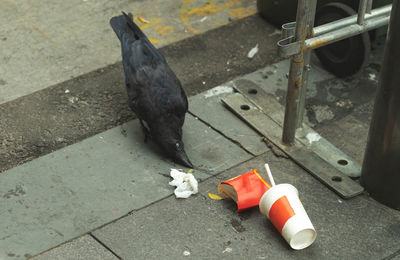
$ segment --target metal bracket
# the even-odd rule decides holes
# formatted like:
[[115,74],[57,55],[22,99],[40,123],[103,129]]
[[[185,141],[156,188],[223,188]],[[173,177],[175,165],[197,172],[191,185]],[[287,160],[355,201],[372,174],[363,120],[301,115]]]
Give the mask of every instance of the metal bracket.
[[291,23],[286,23],[282,25],[281,34],[281,39],[287,38],[295,35],[296,23],[297,22],[289,22]]
[[[306,126],[296,135],[295,144],[292,146],[286,146],[281,142],[281,138],[283,119],[283,115],[281,105],[256,85],[242,84],[237,82],[235,87],[240,93],[233,94],[222,100],[232,111],[256,130],[277,146],[298,164],[323,183],[332,189],[343,198],[351,198],[363,192],[363,187],[349,177],[359,175],[361,167],[354,161],[310,128]],[[340,164],[339,160],[345,161],[349,164],[345,166]]]
[[282,58],[286,58],[296,54],[300,53],[301,49],[301,44],[298,42],[294,42],[295,38],[294,36],[290,36],[288,37],[278,41],[277,43],[278,47],[278,56]]
[[282,39],[277,42],[278,48],[278,53],[279,57],[284,58],[291,56],[300,52],[300,43],[295,41],[295,36],[296,22],[291,22],[282,25],[281,38]]

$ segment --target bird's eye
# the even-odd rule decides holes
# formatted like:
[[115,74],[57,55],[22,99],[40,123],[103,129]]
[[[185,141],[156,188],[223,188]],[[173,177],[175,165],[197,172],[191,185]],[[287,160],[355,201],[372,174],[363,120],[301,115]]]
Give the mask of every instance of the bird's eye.
[[176,143],[176,148],[179,148],[180,146],[180,144],[178,143]]

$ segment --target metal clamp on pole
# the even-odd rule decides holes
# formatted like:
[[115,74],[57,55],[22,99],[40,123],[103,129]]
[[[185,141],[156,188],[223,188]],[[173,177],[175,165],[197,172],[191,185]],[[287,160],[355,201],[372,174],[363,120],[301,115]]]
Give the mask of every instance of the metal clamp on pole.
[[278,44],[278,56],[282,58],[287,58],[296,54],[300,53],[301,48],[300,43],[295,41],[295,37],[294,36],[290,36],[288,37],[283,39],[279,41],[278,40],[277,46]]
[[289,22],[291,23],[286,23],[282,25],[281,38],[282,39],[287,38],[291,36],[295,36],[296,24],[296,22]]
[[291,22],[282,25],[281,38],[282,39],[277,42],[278,48],[278,56],[282,58],[287,58],[294,55],[299,53],[300,51],[300,43],[295,41],[295,36],[296,22]]

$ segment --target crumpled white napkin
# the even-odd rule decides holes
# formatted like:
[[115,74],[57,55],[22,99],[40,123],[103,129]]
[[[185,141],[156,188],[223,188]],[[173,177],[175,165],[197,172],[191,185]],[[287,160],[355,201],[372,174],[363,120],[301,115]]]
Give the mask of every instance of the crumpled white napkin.
[[198,193],[198,183],[193,174],[182,172],[176,169],[171,169],[170,174],[170,176],[174,179],[168,183],[170,184],[168,185],[175,186],[176,186],[174,193],[177,198],[187,198],[194,194]]

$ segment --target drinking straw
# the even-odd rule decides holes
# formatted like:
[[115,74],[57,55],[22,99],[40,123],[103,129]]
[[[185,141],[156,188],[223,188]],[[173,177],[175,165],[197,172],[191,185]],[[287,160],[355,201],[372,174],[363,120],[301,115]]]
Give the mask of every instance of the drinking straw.
[[275,186],[275,182],[272,175],[271,171],[268,164],[266,162],[265,166],[265,170],[266,169],[270,182],[272,186]]

